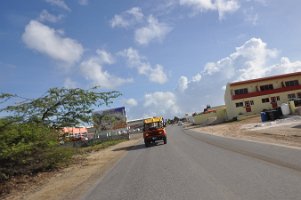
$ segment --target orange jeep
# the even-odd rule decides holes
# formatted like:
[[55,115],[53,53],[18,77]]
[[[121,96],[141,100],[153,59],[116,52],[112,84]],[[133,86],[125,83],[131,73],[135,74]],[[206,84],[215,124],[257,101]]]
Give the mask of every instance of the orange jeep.
[[165,145],[167,142],[167,137],[165,127],[167,125],[165,125],[163,117],[152,117],[154,118],[149,118],[144,120],[143,136],[145,145],[147,148],[151,143],[155,143],[155,141],[159,140],[163,140]]

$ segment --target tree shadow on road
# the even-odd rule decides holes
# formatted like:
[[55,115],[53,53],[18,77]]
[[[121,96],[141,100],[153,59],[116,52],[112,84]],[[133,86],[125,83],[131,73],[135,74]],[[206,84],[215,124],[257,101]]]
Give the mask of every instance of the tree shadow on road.
[[115,151],[125,151],[123,150],[129,151],[136,150],[145,149],[146,148],[144,144],[140,144],[138,145],[134,145],[126,147],[119,148],[112,150]]
[[301,129],[301,125],[298,125],[291,128],[296,128]]
[[154,147],[163,145],[163,143],[154,143],[156,144],[152,144],[148,147],[145,147],[145,144],[131,145],[133,146],[124,147],[115,149],[112,151],[125,151],[123,150],[130,151],[137,150],[146,149]]

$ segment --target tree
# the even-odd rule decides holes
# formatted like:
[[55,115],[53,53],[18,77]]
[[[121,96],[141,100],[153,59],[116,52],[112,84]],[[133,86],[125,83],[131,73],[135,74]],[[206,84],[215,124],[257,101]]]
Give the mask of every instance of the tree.
[[[100,87],[93,87],[93,88],[86,90],[78,88],[73,89],[61,88],[50,88],[42,97],[34,99],[23,99],[14,105],[6,106],[0,110],[0,112],[6,112],[11,113],[14,119],[21,122],[27,122],[42,123],[52,128],[57,128],[67,126],[75,126],[84,123],[91,123],[93,107],[98,107],[104,104],[107,105],[111,103],[113,99],[118,97],[122,94],[117,91],[102,92],[98,91]],[[6,93],[2,93],[0,96],[0,103],[6,102],[9,99],[18,97],[19,96]]]
[[179,117],[175,116],[174,118],[174,122],[176,123],[181,119]]
[[116,98],[122,94],[116,91],[104,92],[100,92],[98,86],[87,90],[80,89],[51,88],[41,97],[34,99],[23,98],[9,93],[0,93],[0,114],[4,113],[4,117],[0,117],[0,184],[13,176],[23,174],[31,174],[55,168],[67,162],[72,156],[74,152],[73,148],[63,147],[58,145],[58,128],[66,126],[75,126],[81,123],[87,123],[92,122],[92,109],[97,106],[106,105],[110,104]]

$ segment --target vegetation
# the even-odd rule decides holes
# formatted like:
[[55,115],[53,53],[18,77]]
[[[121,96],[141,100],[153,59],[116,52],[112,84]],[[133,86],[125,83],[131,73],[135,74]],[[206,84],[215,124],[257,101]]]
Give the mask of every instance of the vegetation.
[[32,123],[11,123],[4,128],[3,129],[3,124],[7,124],[6,120],[0,120],[0,125],[1,129],[0,136],[0,183],[8,179],[12,176],[23,174],[33,174],[37,172],[49,170],[55,168],[68,161],[73,154],[73,148],[63,148],[58,146],[57,139],[57,135],[56,131],[40,124]]
[[[6,112],[11,114],[16,121],[42,123],[52,128],[56,128],[68,126],[75,126],[81,123],[87,123],[91,122],[92,114],[92,107],[95,106],[107,105],[113,102],[111,101],[121,95],[118,91],[103,92],[99,92],[97,86],[89,90],[86,90],[78,88],[73,89],[61,88],[52,88],[47,91],[46,94],[39,98],[35,99],[28,99],[22,98],[22,102],[18,102],[14,105],[7,106],[1,109],[0,112]],[[13,98],[20,98],[19,96],[5,93],[0,94],[0,100],[3,99],[3,102]]]
[[[23,174],[33,174],[42,171],[53,169],[66,163],[76,151],[72,148],[63,147],[58,145],[58,128],[66,126],[75,126],[84,123],[91,123],[92,117],[92,106],[108,105],[114,99],[121,95],[118,91],[104,92],[99,92],[97,87],[87,90],[79,89],[53,88],[48,90],[42,97],[34,99],[22,98],[16,95],[5,93],[0,93],[0,105],[4,105],[0,108],[0,112],[7,116],[0,118],[0,183],[8,179],[13,176]],[[100,147],[92,147],[91,149],[103,148],[116,142],[103,143]],[[12,105],[6,105],[10,102]]]

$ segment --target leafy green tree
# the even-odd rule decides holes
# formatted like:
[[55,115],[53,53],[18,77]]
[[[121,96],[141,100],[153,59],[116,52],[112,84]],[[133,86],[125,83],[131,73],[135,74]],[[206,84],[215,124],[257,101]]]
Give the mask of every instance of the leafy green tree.
[[180,119],[179,117],[175,116],[173,120],[175,120],[173,121],[177,123]]
[[[75,126],[81,123],[88,123],[92,122],[92,111],[94,107],[110,104],[116,98],[121,95],[118,91],[100,92],[98,86],[88,90],[84,90],[79,88],[72,89],[60,88],[51,88],[41,97],[34,99],[23,98],[9,93],[0,93],[0,106],[1,104],[0,113],[3,112],[6,117],[0,117],[0,183],[8,179],[13,176],[23,174],[30,174],[55,168],[68,161],[72,156],[74,152],[73,148],[63,147],[58,145],[58,128],[66,126]],[[6,105],[13,102],[13,105]]]
[[[113,100],[121,95],[121,93],[117,91],[100,92],[98,87],[95,87],[88,90],[77,88],[73,89],[61,88],[52,88],[47,91],[46,94],[41,97],[34,99],[24,99],[14,105],[3,107],[0,111],[10,113],[16,119],[23,122],[29,122],[42,123],[53,128],[57,128],[67,126],[75,126],[81,123],[90,123],[92,119],[92,115],[93,107],[98,107],[104,104],[106,105],[111,104]],[[0,94],[0,99],[4,102],[12,98],[16,98],[19,96],[6,93]]]

